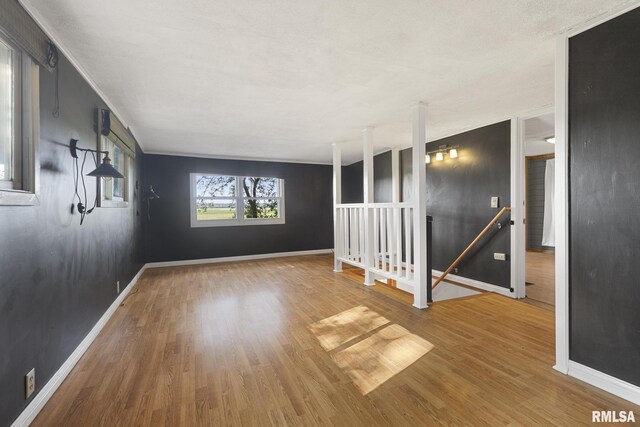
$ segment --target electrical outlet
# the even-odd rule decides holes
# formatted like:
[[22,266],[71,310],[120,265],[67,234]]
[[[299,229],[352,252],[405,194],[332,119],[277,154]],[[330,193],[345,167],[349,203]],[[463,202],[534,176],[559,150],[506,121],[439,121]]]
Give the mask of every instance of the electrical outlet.
[[458,267],[455,267],[453,270],[453,271],[456,275],[459,271]]
[[25,399],[27,399],[34,393],[35,389],[35,368],[34,368],[25,375]]
[[506,261],[506,254],[504,253],[494,253],[494,260],[502,261]]
[[498,208],[499,206],[499,197],[497,196],[492,196],[490,200],[491,208]]
[[121,293],[120,292],[120,283],[118,280],[116,283],[117,294]]

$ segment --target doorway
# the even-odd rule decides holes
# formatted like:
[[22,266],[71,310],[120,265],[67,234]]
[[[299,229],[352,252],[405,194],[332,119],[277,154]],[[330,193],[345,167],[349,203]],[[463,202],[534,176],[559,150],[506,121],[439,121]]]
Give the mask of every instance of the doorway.
[[524,189],[525,243],[525,292],[528,299],[550,307],[555,306],[555,229],[554,206],[555,172],[555,137],[554,114],[550,113],[523,120]]

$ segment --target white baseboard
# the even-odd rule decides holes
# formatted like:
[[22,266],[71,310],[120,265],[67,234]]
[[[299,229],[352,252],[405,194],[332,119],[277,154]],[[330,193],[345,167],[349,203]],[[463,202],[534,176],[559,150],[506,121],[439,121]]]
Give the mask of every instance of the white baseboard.
[[[510,289],[491,284],[468,278],[452,274],[448,274],[445,280],[449,279],[452,281],[457,282],[464,285],[469,286],[483,290],[500,294],[511,298],[515,298],[515,293],[511,292]],[[432,274],[437,276],[441,276],[444,272],[437,270],[432,270]]]
[[333,249],[322,249],[318,250],[310,250],[287,252],[274,253],[250,255],[213,258],[175,261],[146,263],[145,268],[154,268],[180,266],[228,262],[253,260],[262,259],[310,255],[329,254],[333,252]]
[[569,361],[568,366],[568,375],[578,379],[640,406],[640,387],[629,383],[573,361]]
[[118,296],[94,326],[88,334],[53,376],[42,388],[20,415],[11,425],[11,427],[26,427],[30,425],[71,371],[90,346],[135,284],[139,279],[147,266],[143,266],[126,287]]

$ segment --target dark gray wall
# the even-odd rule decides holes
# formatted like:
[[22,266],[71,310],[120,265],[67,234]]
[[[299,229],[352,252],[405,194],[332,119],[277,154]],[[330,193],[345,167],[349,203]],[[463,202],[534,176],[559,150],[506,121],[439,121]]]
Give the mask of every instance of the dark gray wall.
[[[434,160],[426,166],[427,188],[427,213],[433,217],[433,268],[442,271],[448,267],[497,213],[499,209],[491,209],[490,196],[499,196],[501,206],[510,206],[510,121],[505,121],[432,142],[427,144],[427,151],[432,151],[443,145],[459,145],[459,159],[449,159],[439,162]],[[510,288],[510,216],[506,214],[501,218],[502,229],[494,227],[458,266],[458,275],[503,287]],[[411,149],[401,151],[402,194],[405,200],[411,193]],[[506,253],[508,261],[495,261],[493,257],[494,252]]]
[[[323,165],[209,159],[176,156],[145,155],[145,182],[152,185],[160,198],[151,202],[151,218],[148,231],[147,259],[152,262],[210,258],[319,249],[333,248],[332,189],[332,167]],[[190,189],[189,174],[194,172],[218,174],[266,176],[285,179],[285,224],[269,225],[190,228]]]
[[[392,201],[392,156],[391,151],[388,151],[374,156],[374,201],[377,203],[388,203]],[[342,166],[342,203],[363,203],[363,162],[359,161],[347,166]]]
[[640,116],[640,57],[637,50],[640,45],[640,9],[634,10],[570,39],[569,74],[570,232],[570,359],[631,383],[640,386],[640,240]]
[[[94,130],[94,114],[96,107],[107,107],[66,59],[60,57],[60,118],[52,117],[55,74],[41,70],[40,85],[41,128],[40,157],[41,164],[40,205],[21,207],[0,206],[0,371],[0,426],[9,425],[37,394],[28,401],[24,399],[24,376],[30,369],[36,368],[37,393],[60,367],[116,298],[116,280],[120,280],[122,287],[127,285],[143,264],[142,216],[136,216],[139,206],[138,192],[133,194],[134,202],[129,208],[99,208],[85,219],[85,225],[79,226],[79,215],[70,212],[73,199],[72,159],[66,146],[71,138],[78,138],[82,147],[96,148],[96,134]],[[95,196],[95,179],[88,177],[89,199]],[[138,152],[135,174],[141,177],[142,153]]]
[[542,246],[542,242],[544,218],[545,190],[545,184],[546,164],[547,160],[554,157],[547,157],[543,158],[535,157],[527,158],[526,204],[527,210],[526,222],[527,234],[527,249],[549,250],[554,251],[553,247]]

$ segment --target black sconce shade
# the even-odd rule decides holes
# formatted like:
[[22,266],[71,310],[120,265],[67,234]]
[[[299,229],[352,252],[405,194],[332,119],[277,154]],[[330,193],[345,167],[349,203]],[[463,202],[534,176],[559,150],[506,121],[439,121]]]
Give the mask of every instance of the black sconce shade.
[[101,165],[93,171],[87,174],[88,176],[99,177],[121,178],[125,177],[115,169],[111,164],[111,160],[107,154],[103,159]]

